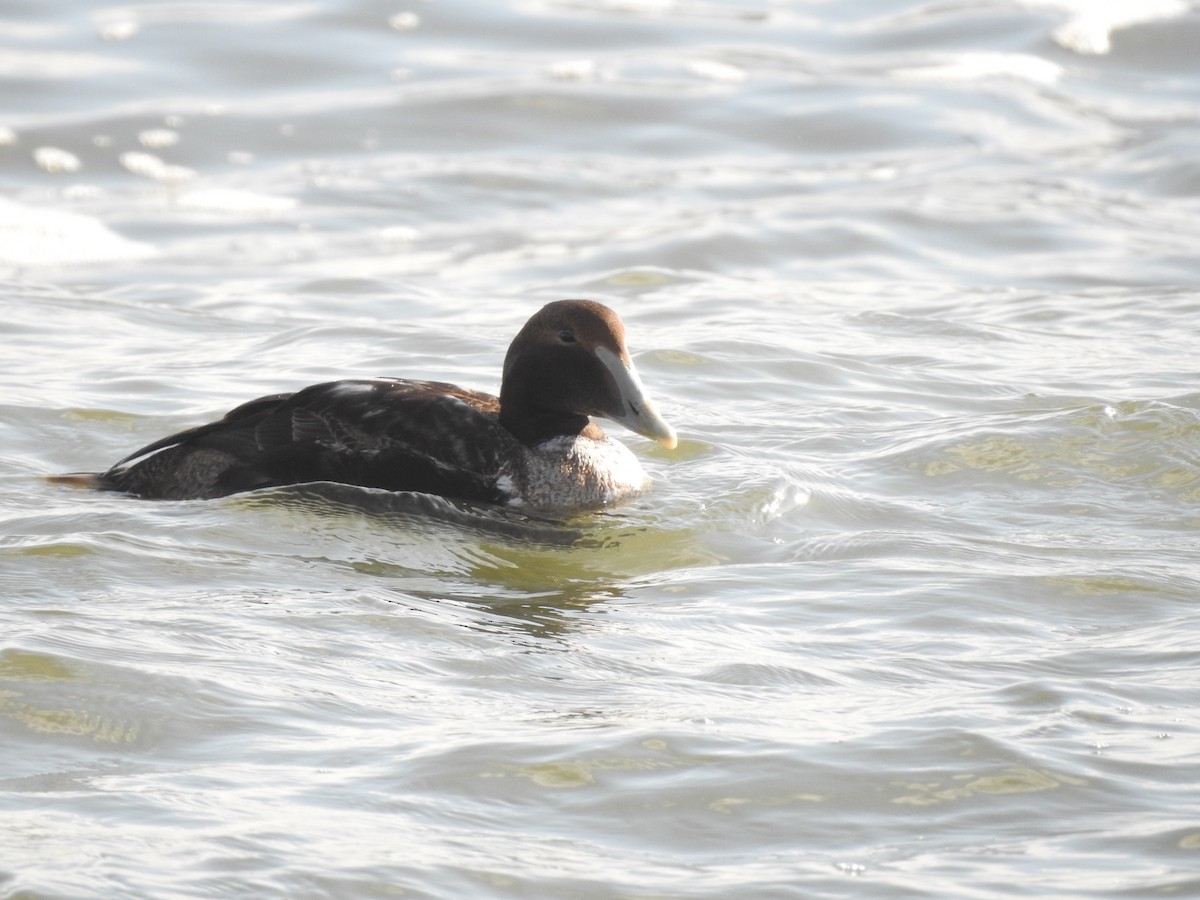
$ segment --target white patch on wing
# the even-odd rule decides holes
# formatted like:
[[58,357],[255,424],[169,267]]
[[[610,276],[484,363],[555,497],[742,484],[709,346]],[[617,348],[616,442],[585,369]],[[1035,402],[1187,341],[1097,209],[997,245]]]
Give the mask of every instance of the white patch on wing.
[[375,385],[356,382],[344,381],[334,383],[329,389],[329,393],[335,396],[353,396],[372,391]]
[[496,490],[506,497],[505,504],[511,506],[521,506],[524,502],[517,490],[516,484],[513,478],[507,474],[501,474],[496,480],[495,484]]
[[128,469],[170,449],[178,447],[180,442],[176,441],[140,454],[124,461],[118,466],[114,466],[112,472],[117,473],[127,471]]

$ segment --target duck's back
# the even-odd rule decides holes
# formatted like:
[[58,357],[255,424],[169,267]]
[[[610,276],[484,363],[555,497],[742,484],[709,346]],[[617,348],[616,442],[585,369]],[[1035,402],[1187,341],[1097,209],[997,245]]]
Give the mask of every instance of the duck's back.
[[443,383],[392,379],[338,381],[316,385],[294,393],[264,397],[239,406],[218,421],[175,434],[140,449],[98,477],[98,486],[153,499],[206,499],[259,488],[315,481],[331,481],[396,490],[411,490],[482,502],[502,502],[505,498],[496,485],[507,458],[520,451],[515,439],[498,423],[498,398]]

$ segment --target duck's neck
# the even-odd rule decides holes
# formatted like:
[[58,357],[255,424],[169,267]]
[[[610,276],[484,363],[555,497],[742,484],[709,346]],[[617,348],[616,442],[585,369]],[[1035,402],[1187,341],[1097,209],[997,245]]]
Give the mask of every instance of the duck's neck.
[[499,422],[522,443],[532,447],[558,437],[595,436],[603,437],[603,433],[586,415],[568,414],[546,411],[535,412],[523,409],[518,404],[506,403],[506,399],[502,393],[500,403]]
[[499,423],[527,446],[535,446],[555,438],[583,435],[603,439],[604,434],[580,409],[589,407],[578,398],[589,396],[589,381],[602,378],[602,374],[591,370],[584,363],[591,362],[597,370],[600,365],[590,353],[582,358],[578,352],[558,347],[527,347],[520,334],[513,343],[505,360],[499,398]]

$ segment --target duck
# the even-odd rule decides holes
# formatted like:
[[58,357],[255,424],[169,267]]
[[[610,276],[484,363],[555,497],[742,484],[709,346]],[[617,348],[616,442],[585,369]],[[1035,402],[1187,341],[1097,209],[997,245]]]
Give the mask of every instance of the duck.
[[550,302],[533,314],[512,341],[504,358],[499,396],[442,382],[383,377],[336,380],[247,401],[217,420],[164,437],[124,457],[105,471],[49,476],[52,482],[162,500],[207,500],[260,489],[319,482],[436,495],[447,499],[537,510],[570,510],[606,507],[636,497],[650,483],[635,453],[603,431],[591,417],[607,419],[673,450],[678,438],[648,395],[626,347],[624,325],[613,310],[597,301],[577,299]]

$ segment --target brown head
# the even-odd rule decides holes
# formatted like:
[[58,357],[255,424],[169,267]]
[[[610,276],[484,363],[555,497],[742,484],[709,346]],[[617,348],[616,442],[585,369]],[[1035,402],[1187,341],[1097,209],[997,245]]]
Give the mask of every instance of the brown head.
[[589,300],[566,300],[548,303],[527,322],[510,345],[504,364],[500,397],[500,422],[523,442],[531,445],[555,436],[584,433],[589,428],[589,415],[610,419],[671,449],[678,443],[673,429],[662,419],[644,389],[625,346],[623,325],[615,312],[603,305]]

